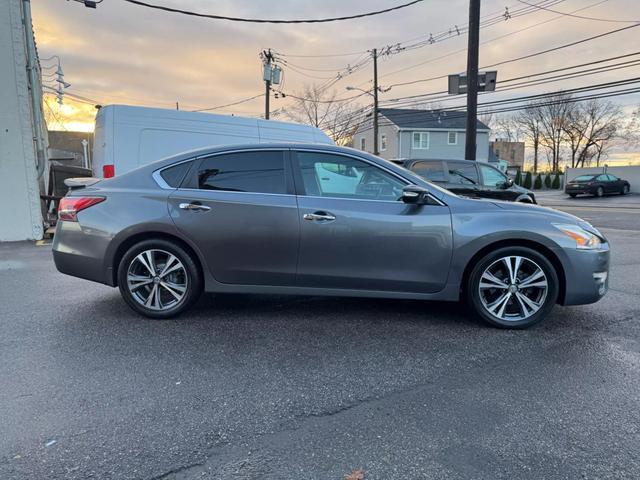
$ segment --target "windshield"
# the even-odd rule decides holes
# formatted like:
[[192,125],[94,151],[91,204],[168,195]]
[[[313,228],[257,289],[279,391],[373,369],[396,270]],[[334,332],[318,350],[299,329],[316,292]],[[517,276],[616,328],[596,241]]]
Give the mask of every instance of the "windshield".
[[573,179],[572,181],[577,182],[587,181],[591,180],[596,176],[594,175],[582,175]]

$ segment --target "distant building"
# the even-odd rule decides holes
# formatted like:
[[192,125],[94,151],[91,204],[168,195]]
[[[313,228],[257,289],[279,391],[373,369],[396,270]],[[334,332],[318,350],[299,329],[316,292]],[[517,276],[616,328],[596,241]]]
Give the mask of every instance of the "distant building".
[[[379,155],[387,160],[404,159],[465,159],[465,126],[466,121],[465,112],[455,111],[442,111],[403,109],[391,109],[381,108],[379,112]],[[353,138],[353,147],[370,153],[374,152],[372,119],[370,115],[367,120],[359,128]],[[490,128],[479,120],[477,126],[477,159],[481,161],[488,161]]]
[[490,148],[492,152],[498,159],[506,161],[509,165],[518,167],[522,170],[524,169],[525,153],[525,142],[513,142],[500,139],[496,139],[495,141],[490,142]]

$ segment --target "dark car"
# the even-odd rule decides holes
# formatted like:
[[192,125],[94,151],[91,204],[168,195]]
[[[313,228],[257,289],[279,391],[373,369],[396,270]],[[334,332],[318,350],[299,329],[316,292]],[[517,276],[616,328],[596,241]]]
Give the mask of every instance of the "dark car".
[[536,204],[535,195],[531,191],[517,185],[506,175],[498,169],[486,163],[466,160],[431,160],[409,159],[407,160],[399,160],[395,162],[429,181],[457,194],[473,198],[487,198],[508,201],[513,201]]
[[606,194],[619,194],[624,195],[628,194],[630,190],[630,186],[629,182],[610,174],[587,174],[576,177],[565,185],[565,193],[574,198],[580,194],[589,194],[600,198]]

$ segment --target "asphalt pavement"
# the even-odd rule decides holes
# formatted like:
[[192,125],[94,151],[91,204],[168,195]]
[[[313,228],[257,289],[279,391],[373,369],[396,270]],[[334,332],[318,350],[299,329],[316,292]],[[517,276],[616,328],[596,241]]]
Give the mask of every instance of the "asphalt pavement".
[[57,274],[51,259],[50,247],[26,243],[0,245],[0,479],[339,479],[361,467],[367,479],[640,479],[640,209],[606,205],[606,201],[594,206],[577,202],[558,207],[587,218],[606,233],[612,246],[611,291],[596,305],[556,308],[544,323],[525,331],[503,331],[488,327],[471,318],[461,305],[413,301],[234,295],[204,296],[193,311],[177,320],[155,321],[139,318],[127,308],[116,289]]

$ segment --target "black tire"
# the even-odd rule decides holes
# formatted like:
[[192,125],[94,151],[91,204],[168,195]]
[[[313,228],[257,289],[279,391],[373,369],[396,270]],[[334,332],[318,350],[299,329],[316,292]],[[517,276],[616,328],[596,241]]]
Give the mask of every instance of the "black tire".
[[602,186],[598,186],[595,193],[595,196],[599,198],[604,196],[604,189]]
[[568,195],[572,198],[576,198],[577,194],[575,193],[571,193]]
[[[485,322],[496,327],[508,329],[522,329],[527,328],[539,322],[545,318],[556,303],[559,293],[559,282],[556,270],[546,257],[532,249],[525,247],[503,247],[486,255],[476,262],[469,276],[466,288],[466,295],[469,306],[477,316]],[[546,276],[547,284],[547,291],[538,311],[525,318],[516,320],[506,320],[489,312],[480,298],[480,280],[486,269],[500,261],[503,257],[517,256],[525,258],[543,271]],[[518,308],[515,299],[513,304],[509,303],[509,308]],[[531,265],[528,261],[526,265]]]
[[[187,310],[199,297],[202,292],[203,284],[200,271],[196,260],[178,244],[170,241],[159,239],[143,241],[132,246],[123,256],[118,267],[118,285],[123,298],[130,308],[140,314],[153,319],[166,319],[171,318]],[[149,308],[142,304],[139,298],[134,296],[129,287],[128,277],[129,269],[133,268],[132,263],[140,253],[151,250],[164,253],[158,253],[161,257],[165,254],[173,255],[181,263],[183,268],[177,273],[184,282],[184,292],[179,302],[174,299],[167,303],[175,302],[176,303],[161,310]],[[158,270],[162,269],[162,264],[158,264]],[[170,297],[165,290],[164,295]]]
[[624,185],[621,190],[620,194],[623,195],[624,195],[628,194],[630,189],[628,185]]
[[533,202],[530,196],[526,195],[525,197],[522,197],[517,200],[518,203],[533,204]]

